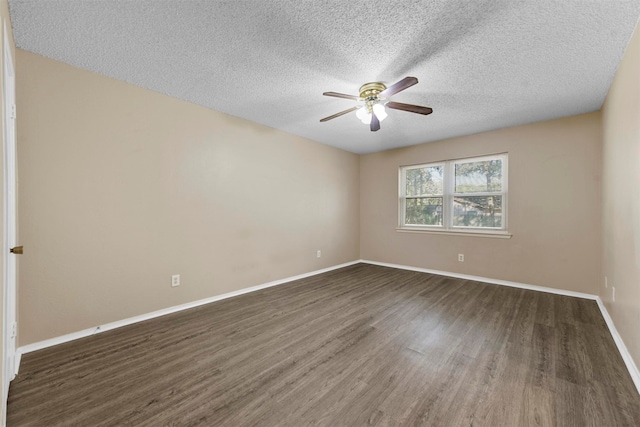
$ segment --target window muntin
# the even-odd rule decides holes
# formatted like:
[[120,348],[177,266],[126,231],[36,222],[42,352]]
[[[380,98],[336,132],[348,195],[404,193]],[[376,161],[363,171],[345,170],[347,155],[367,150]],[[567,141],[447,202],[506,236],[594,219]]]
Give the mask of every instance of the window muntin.
[[476,231],[506,230],[507,154],[456,160],[412,166],[400,167],[400,228],[430,229],[453,231]]

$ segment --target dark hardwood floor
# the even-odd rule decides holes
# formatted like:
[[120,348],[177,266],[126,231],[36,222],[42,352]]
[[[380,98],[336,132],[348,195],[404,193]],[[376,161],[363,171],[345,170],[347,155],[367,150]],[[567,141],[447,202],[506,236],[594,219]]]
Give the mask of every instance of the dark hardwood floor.
[[640,398],[594,300],[587,300],[370,265],[360,264],[203,306],[24,355],[19,375],[11,384],[8,407],[8,426],[160,426],[164,425],[245,426],[355,426],[374,425],[461,426],[640,426]]

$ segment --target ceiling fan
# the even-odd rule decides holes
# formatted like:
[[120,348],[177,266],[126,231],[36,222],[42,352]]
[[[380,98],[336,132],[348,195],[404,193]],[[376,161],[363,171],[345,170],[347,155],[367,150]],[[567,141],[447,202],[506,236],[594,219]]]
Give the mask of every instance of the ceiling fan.
[[320,122],[325,122],[357,110],[356,116],[365,124],[370,124],[370,130],[374,132],[380,130],[380,122],[386,118],[387,114],[384,107],[426,115],[430,114],[434,111],[431,108],[409,104],[387,101],[388,98],[418,83],[418,79],[414,77],[406,77],[387,88],[382,82],[373,82],[367,83],[361,86],[359,96],[332,92],[324,92],[322,95],[353,100],[357,101],[362,104],[321,119]]

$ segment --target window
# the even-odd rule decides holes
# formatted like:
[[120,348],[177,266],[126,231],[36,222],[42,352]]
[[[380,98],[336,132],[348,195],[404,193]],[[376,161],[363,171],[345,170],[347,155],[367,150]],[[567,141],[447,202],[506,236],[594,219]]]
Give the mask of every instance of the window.
[[400,167],[399,191],[400,229],[481,232],[495,232],[506,231],[507,179],[507,154],[455,160],[411,166]]

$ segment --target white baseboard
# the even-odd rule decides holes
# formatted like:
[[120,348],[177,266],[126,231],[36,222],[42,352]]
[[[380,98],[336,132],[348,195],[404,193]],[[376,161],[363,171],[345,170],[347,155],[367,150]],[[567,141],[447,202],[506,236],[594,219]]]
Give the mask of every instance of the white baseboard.
[[629,372],[639,394],[640,392],[640,372],[632,357],[617,330],[605,306],[600,297],[599,296],[596,300],[605,321]]
[[19,369],[22,355],[22,353],[18,350],[17,349],[14,358],[14,378],[18,373]]
[[572,291],[514,282],[510,281],[455,273],[444,271],[428,269],[417,267],[395,264],[364,260],[360,262],[376,265],[394,268],[433,274],[475,281],[512,287],[537,291],[556,294],[593,300],[599,298],[595,295]]
[[20,357],[24,354],[93,335],[99,333],[151,319],[203,305],[229,298],[301,279],[360,263],[360,260],[354,261],[286,278],[227,293],[191,302],[159,310],[149,313],[105,324],[34,343],[19,347],[16,351],[16,359],[18,363],[16,367],[16,373],[18,372]]
[[414,271],[422,272],[451,277],[478,281],[482,282],[525,289],[587,299],[596,301],[606,323],[617,347],[621,355],[638,392],[640,393],[640,372],[624,343],[615,326],[607,310],[599,296],[590,294],[558,289],[526,284],[508,281],[441,271],[409,266],[387,263],[365,260],[360,261],[369,264]]

